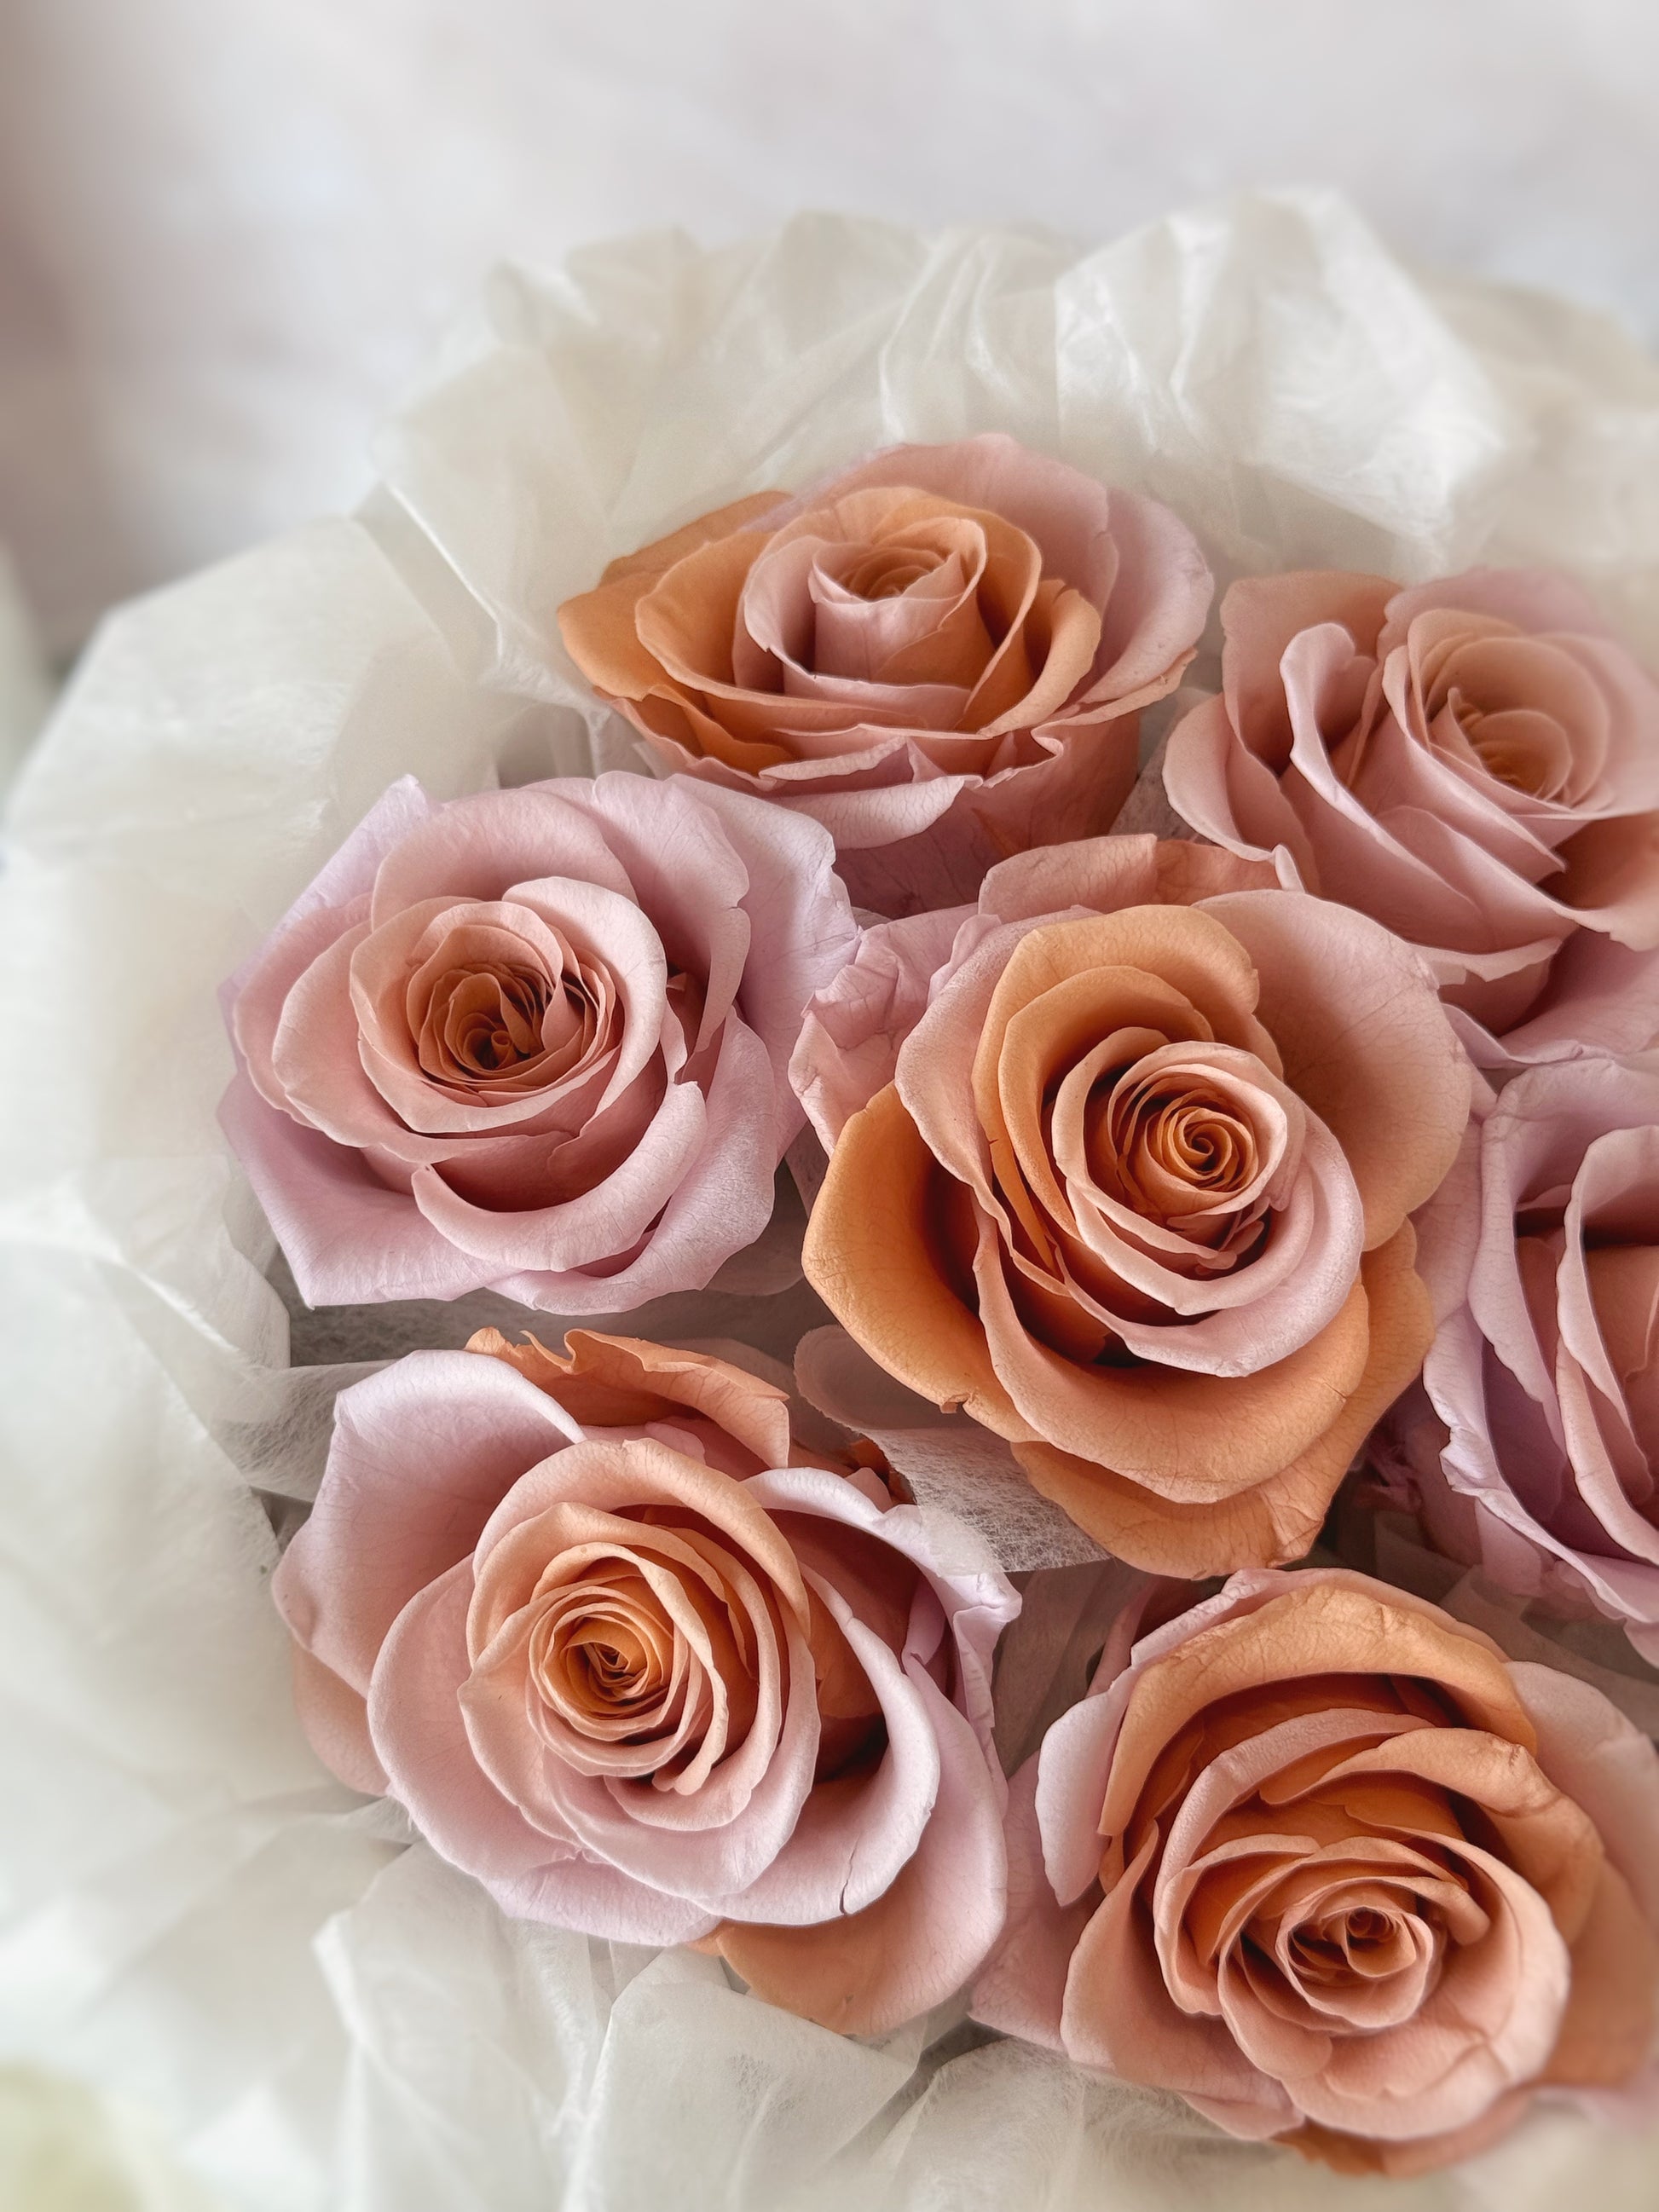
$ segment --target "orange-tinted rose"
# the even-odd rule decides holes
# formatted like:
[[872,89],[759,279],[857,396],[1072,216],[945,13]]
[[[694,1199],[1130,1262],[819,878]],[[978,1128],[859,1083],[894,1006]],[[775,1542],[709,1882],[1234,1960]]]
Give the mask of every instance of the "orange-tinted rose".
[[1173,690],[1201,631],[1212,585],[1191,533],[1156,502],[1104,486],[1000,434],[949,445],[896,447],[799,496],[763,493],[712,514],[611,565],[599,586],[561,608],[564,641],[583,673],[635,724],[664,765],[768,797],[820,820],[835,836],[849,888],[864,905],[912,912],[971,896],[988,867],[1009,852],[1109,827],[1136,775],[1138,708]]
[[[1006,1440],[1035,1485],[1114,1553],[1155,1571],[1196,1575],[1298,1557],[1309,1547],[1340,1477],[1374,1421],[1419,1370],[1431,1331],[1407,1215],[1433,1192],[1455,1156],[1468,1116],[1470,1071],[1418,955],[1365,917],[1295,892],[1228,888],[1250,866],[1212,851],[1125,836],[1024,855],[997,870],[924,991],[895,984],[882,963],[913,922],[901,922],[811,1006],[791,1073],[835,1149],[805,1241],[807,1275],[849,1332],[890,1374],[939,1406],[959,1406]],[[814,1060],[852,1045],[858,1003],[907,1028],[884,1088],[878,1036],[837,1060],[841,1075],[856,1064],[876,1094],[836,1132]]]
[[1219,1594],[1132,1645],[1132,1620],[1115,1629],[1087,1697],[1060,1718],[1012,1784],[1009,1822],[1012,1912],[1006,1941],[975,1990],[975,2012],[1110,2075],[1176,2091],[1235,2135],[1278,2139],[1346,2171],[1420,2172],[1480,2149],[1517,2120],[1535,2093],[1620,2090],[1651,2067],[1659,1952],[1659,1767],[1651,1746],[1595,1688],[1547,1667],[1508,1661],[1490,1638],[1419,1599],[1345,1571],[1240,1573]]

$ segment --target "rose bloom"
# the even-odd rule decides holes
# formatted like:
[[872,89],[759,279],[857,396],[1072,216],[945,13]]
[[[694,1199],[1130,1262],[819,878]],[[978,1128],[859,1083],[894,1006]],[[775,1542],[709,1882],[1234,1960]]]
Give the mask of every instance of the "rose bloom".
[[1508,1662],[1494,1643],[1425,1601],[1346,1570],[1242,1572],[1211,1598],[1128,1648],[1133,1616],[1114,1631],[1086,1698],[1056,1722],[1011,1787],[1009,1931],[974,1995],[976,2015],[1116,2078],[1174,2090],[1235,2136],[1281,2140],[1342,2170],[1413,2173],[1468,2155],[1509,2130],[1539,2090],[1567,2091],[1651,2090],[1659,1911],[1659,1765],[1651,1746],[1595,1688],[1546,1667]]
[[240,1065],[221,1116],[310,1304],[453,1297],[485,1285],[530,1305],[575,1313],[621,1310],[660,1294],[705,1286],[722,1262],[759,1237],[772,1213],[775,1172],[801,1120],[786,1073],[805,1001],[849,953],[857,933],[824,831],[742,795],[678,780],[613,775],[483,793],[434,807],[411,780],[385,795],[230,985],[228,1010]]
[[847,2033],[878,2033],[947,1998],[975,1972],[1000,1929],[1006,1901],[1002,1776],[991,1742],[991,1653],[1019,1601],[1000,1574],[941,1571],[915,1507],[894,1504],[874,1473],[801,1463],[784,1390],[715,1357],[573,1330],[565,1358],[485,1332],[466,1352],[418,1352],[343,1393],[318,1504],[277,1568],[274,1592],[295,1638],[300,1711],[319,1753],[346,1782],[395,1798],[439,1853],[476,1876],[509,1914],[616,1940],[713,1948],[766,1999]]
[[1261,872],[1212,848],[1125,836],[1018,856],[990,872],[975,909],[897,922],[867,933],[856,960],[809,1008],[792,1073],[831,1157],[804,1251],[807,1276],[853,1337],[891,1375],[939,1407],[959,1407],[1006,1440],[1034,1485],[1119,1558],[1159,1572],[1197,1575],[1300,1556],[1371,1425],[1418,1371],[1432,1329],[1407,1215],[1432,1192],[1455,1156],[1468,1116],[1471,1073],[1418,955],[1365,916],[1290,891],[1246,888]]
[[1415,1392],[1390,1422],[1388,1441],[1414,1472],[1415,1502],[1441,1548],[1484,1566],[1498,1583],[1566,1613],[1601,1612],[1623,1622],[1638,1652],[1659,1663],[1659,1068],[1595,1059],[1532,1070],[1511,1081],[1419,1221],[1425,1267],[1442,1317],[1423,1376],[1427,1402]]
[[1188,714],[1171,734],[1164,775],[1170,801],[1189,824],[1234,853],[1273,860],[1284,883],[1352,904],[1425,949],[1476,1060],[1497,1070],[1587,1049],[1639,1050],[1659,1031],[1659,688],[1566,580],[1534,570],[1484,569],[1407,590],[1373,576],[1317,572],[1243,580],[1223,599],[1224,693]]
[[845,878],[860,903],[896,914],[970,896],[988,866],[1012,851],[1109,827],[1136,775],[1138,709],[1173,690],[1201,631],[1213,587],[1200,553],[1186,527],[1158,503],[1099,483],[999,434],[946,445],[896,447],[798,496],[764,492],[720,510],[611,565],[597,588],[564,605],[558,617],[569,653],[596,689],[633,721],[663,764],[816,817],[835,835]]

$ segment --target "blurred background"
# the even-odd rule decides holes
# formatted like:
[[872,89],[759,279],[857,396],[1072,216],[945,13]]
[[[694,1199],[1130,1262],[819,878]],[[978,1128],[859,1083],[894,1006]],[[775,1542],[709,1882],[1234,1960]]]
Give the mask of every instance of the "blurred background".
[[1343,186],[1398,249],[1483,274],[1565,289],[1659,336],[1659,260],[1652,241],[1659,141],[1659,11],[1650,0],[643,0],[604,8],[559,0],[0,0],[0,527],[49,653],[61,664],[107,605],[357,494],[374,423],[490,262],[506,255],[545,263],[586,237],[677,222],[715,242],[816,204],[928,225],[1000,218],[1106,237],[1170,207],[1243,184],[1325,180]]

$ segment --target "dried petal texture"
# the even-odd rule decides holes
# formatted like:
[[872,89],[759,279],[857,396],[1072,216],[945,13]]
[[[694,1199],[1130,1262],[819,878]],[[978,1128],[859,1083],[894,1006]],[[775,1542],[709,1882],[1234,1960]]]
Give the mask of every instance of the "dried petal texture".
[[895,1504],[875,1476],[821,1466],[793,1441],[785,1391],[715,1357],[574,1330],[564,1356],[483,1331],[466,1352],[417,1352],[343,1394],[317,1507],[283,1559],[274,1590],[296,1644],[296,1696],[313,1745],[343,1779],[396,1798],[436,1850],[477,1877],[509,1913],[618,1941],[712,1946],[768,1999],[840,2030],[878,2034],[945,2000],[973,1975],[1000,1931],[1005,1908],[1004,1781],[990,1741],[992,1653],[1018,1601],[1001,1575],[944,1572],[914,1507]]
[[1659,690],[1575,585],[1545,571],[1480,569],[1407,590],[1374,576],[1316,571],[1240,580],[1223,599],[1223,692],[1190,712],[1170,735],[1164,775],[1170,799],[1185,821],[1236,854],[1273,860],[1284,884],[1352,904],[1425,949],[1474,1058],[1497,1073],[1596,1051],[1642,1050],[1659,1031]]
[[1194,538],[1170,512],[1139,495],[1114,490],[998,433],[948,445],[894,447],[793,498],[763,493],[709,514],[610,566],[598,587],[565,603],[558,617],[567,649],[598,691],[630,718],[661,763],[815,817],[835,836],[844,876],[860,903],[893,914],[927,910],[971,896],[989,866],[1010,852],[1110,825],[1136,775],[1138,711],[1174,689],[1201,632],[1213,586]]
[[759,1237],[771,1214],[775,1170],[801,1119],[786,1074],[805,1002],[850,954],[857,933],[824,831],[751,799],[690,782],[613,775],[489,793],[434,807],[412,781],[393,786],[228,988],[228,1012],[240,1064],[221,1115],[310,1304],[452,1297],[487,1285],[531,1305],[569,1313],[625,1310],[658,1295],[703,1287],[723,1261]]
[[1651,1745],[1586,1684],[1505,1656],[1487,1638],[1416,1598],[1344,1570],[1241,1572],[1217,1595],[1132,1645],[1110,1640],[1086,1698],[1054,1723],[1011,1789],[1009,1930],[975,1994],[979,2017],[1055,2045],[1086,2068],[1177,2093],[1236,2136],[1281,2140],[1344,2171],[1410,2174],[1450,2163],[1508,2131],[1535,2093],[1623,2089],[1652,2066],[1659,1976],[1659,1765]]
[[1470,1069],[1419,957],[1389,933],[1348,908],[1260,884],[1261,868],[1209,848],[1110,836],[1017,857],[994,870],[932,972],[947,916],[895,921],[809,1007],[791,1073],[832,1157],[805,1242],[808,1276],[848,1330],[894,1377],[942,1407],[960,1407],[1008,1442],[1034,1485],[1099,1542],[1134,1565],[1197,1576],[1300,1557],[1370,1426],[1418,1372],[1431,1330],[1408,1218],[1454,1160],[1468,1115]]
[[1427,1401],[1402,1406],[1389,1437],[1413,1476],[1425,1524],[1442,1547],[1481,1564],[1497,1583],[1567,1613],[1598,1611],[1620,1621],[1643,1656],[1659,1661],[1659,1068],[1607,1059],[1590,1058],[1528,1071],[1509,1083],[1419,1224],[1440,1322],[1423,1376]]

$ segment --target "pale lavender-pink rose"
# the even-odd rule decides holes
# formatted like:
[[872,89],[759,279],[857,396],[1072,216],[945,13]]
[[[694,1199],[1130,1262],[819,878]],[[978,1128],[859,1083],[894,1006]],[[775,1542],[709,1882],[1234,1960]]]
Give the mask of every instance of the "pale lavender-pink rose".
[[1170,734],[1164,775],[1170,803],[1190,825],[1238,855],[1273,859],[1283,883],[1356,907],[1425,950],[1476,1061],[1498,1073],[1594,1050],[1622,1053],[1645,1048],[1659,1026],[1659,687],[1569,580],[1543,571],[1487,568],[1407,589],[1376,576],[1313,571],[1239,580],[1223,599],[1223,693],[1192,711]]
[[1420,1265],[1436,1302],[1437,1329],[1423,1383],[1392,1416],[1378,1447],[1408,1474],[1426,1528],[1443,1550],[1483,1566],[1499,1584],[1567,1613],[1596,1611],[1622,1622],[1638,1652],[1659,1662],[1659,1067],[1598,1057],[1528,1071],[1510,1082],[1486,1121],[1470,1130],[1459,1163],[1419,1218]]
[[857,931],[824,830],[738,793],[614,774],[483,793],[435,806],[410,779],[387,793],[228,988],[228,1016],[240,1063],[221,1116],[310,1304],[452,1297],[486,1285],[535,1307],[574,1313],[622,1311],[660,1294],[699,1288],[768,1225],[777,1167],[801,1121],[786,1073],[805,1005],[852,953]]
[[349,1783],[395,1798],[437,1851],[477,1878],[508,1913],[616,1940],[713,1948],[767,1998],[844,2032],[879,2033],[948,1998],[978,1968],[1000,1929],[1006,1905],[1005,1783],[991,1743],[992,1651],[1019,1601],[1001,1574],[943,1568],[929,1527],[867,1469],[800,1463],[784,1391],[708,1355],[573,1331],[567,1360],[481,1336],[491,1351],[417,1352],[343,1393],[318,1504],[278,1567],[275,1595],[295,1637],[300,1706],[319,1753]]

